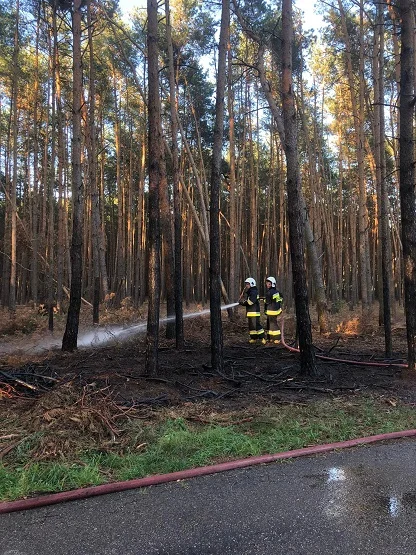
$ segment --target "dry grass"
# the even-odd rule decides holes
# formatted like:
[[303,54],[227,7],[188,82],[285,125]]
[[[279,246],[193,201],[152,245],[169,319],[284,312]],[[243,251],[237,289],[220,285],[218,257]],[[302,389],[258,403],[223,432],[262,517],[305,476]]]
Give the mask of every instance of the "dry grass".
[[62,384],[35,400],[17,400],[0,407],[0,460],[5,449],[19,441],[30,442],[26,455],[31,461],[67,459],[75,453],[90,449],[121,451],[126,439],[123,429],[126,423],[133,415],[133,411],[117,406],[113,399],[109,388],[101,389],[86,386],[80,387],[70,381]]

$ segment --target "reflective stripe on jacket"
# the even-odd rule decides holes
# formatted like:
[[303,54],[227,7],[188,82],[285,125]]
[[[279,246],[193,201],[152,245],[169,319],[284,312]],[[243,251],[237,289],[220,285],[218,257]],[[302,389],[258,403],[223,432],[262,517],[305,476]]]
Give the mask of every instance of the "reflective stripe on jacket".
[[269,316],[276,316],[282,313],[282,303],[283,299],[279,292],[276,288],[272,287],[266,291],[265,302],[265,314]]

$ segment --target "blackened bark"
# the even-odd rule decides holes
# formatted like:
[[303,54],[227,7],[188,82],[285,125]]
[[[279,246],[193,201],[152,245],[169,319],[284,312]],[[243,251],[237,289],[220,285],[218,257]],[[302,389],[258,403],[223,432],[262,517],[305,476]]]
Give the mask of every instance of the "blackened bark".
[[229,37],[230,7],[230,0],[223,0],[218,60],[218,70],[216,96],[216,110],[212,161],[211,180],[210,221],[210,237],[211,241],[210,256],[210,310],[211,332],[211,363],[214,370],[222,372],[224,364],[223,357],[223,335],[221,313],[221,254],[219,217],[220,213],[221,165],[221,158],[224,123],[224,97],[226,78],[226,56]]
[[162,159],[161,170],[161,176],[159,189],[161,220],[161,230],[163,242],[164,264],[164,279],[166,294],[166,312],[168,320],[166,324],[166,339],[173,339],[175,336],[175,323],[174,319],[175,315],[174,282],[174,265],[173,228],[172,214],[167,181],[166,170],[166,165],[164,159]]
[[159,189],[161,180],[163,147],[160,120],[160,106],[158,60],[158,5],[157,0],[148,0],[147,4],[148,18],[148,89],[149,93],[148,112],[148,148],[149,156],[148,160],[149,182],[148,225],[147,229],[148,233],[149,262],[148,277],[148,309],[147,332],[146,361],[145,371],[147,375],[155,375],[158,371],[159,321],[160,297],[160,238]]
[[72,161],[72,190],[73,212],[73,224],[71,250],[71,279],[70,298],[66,326],[62,344],[62,351],[74,351],[77,347],[77,342],[82,289],[82,263],[83,241],[83,187],[81,163],[81,137],[82,80],[81,27],[81,6],[82,0],[74,0],[72,17],[73,31],[73,110]]
[[283,112],[285,139],[284,148],[286,156],[287,170],[287,183],[289,234],[297,325],[297,334],[299,339],[301,372],[308,375],[316,375],[317,371],[312,337],[305,264],[304,224],[300,174],[297,153],[297,125],[292,80],[292,43],[293,37],[292,0],[282,0],[282,92]]
[[400,195],[401,209],[404,276],[405,310],[406,320],[409,370],[415,371],[416,337],[416,222],[415,216],[416,210],[414,142],[414,114],[415,108],[414,81],[414,8],[412,0],[400,0],[399,4],[401,25],[401,51],[400,58],[401,64],[400,87],[401,92],[400,99],[400,135],[399,139],[400,157]]

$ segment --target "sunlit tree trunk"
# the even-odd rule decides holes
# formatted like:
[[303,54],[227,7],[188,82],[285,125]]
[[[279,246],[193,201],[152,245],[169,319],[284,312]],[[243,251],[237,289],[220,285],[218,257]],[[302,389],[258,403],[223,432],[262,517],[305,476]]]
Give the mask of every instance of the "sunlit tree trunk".
[[[57,201],[58,205],[57,242],[56,271],[57,287],[56,296],[57,309],[60,313],[62,309],[63,291],[66,273],[65,270],[66,266],[65,253],[67,249],[67,207],[64,178],[65,168],[65,154],[64,115],[62,103],[62,97],[60,71],[60,63],[56,19],[56,12],[54,9],[53,14],[53,31],[55,50],[55,91],[56,113],[57,137],[57,156],[58,160],[57,167],[58,196]],[[34,221],[38,219],[34,217]]]
[[377,2],[377,24],[375,34],[374,73],[374,92],[375,146],[377,189],[377,204],[380,223],[378,236],[379,244],[378,252],[380,260],[381,271],[380,304],[382,308],[382,322],[384,326],[385,344],[385,357],[391,357],[392,351],[391,318],[391,265],[392,267],[390,229],[388,214],[388,195],[386,177],[385,145],[384,90],[384,10],[382,5]]
[[47,172],[47,188],[44,193],[48,199],[47,210],[48,208],[47,221],[47,262],[48,266],[47,277],[47,291],[48,325],[49,331],[53,332],[54,324],[54,276],[55,258],[54,254],[55,236],[55,219],[54,215],[55,203],[54,192],[56,175],[55,171],[57,155],[57,123],[56,100],[58,60],[58,47],[56,27],[56,12],[54,9],[53,14],[52,36],[49,42],[50,60],[51,93],[50,124],[51,129],[50,136],[50,162]]
[[171,149],[172,155],[173,200],[174,226],[174,291],[175,313],[175,328],[176,348],[181,349],[184,347],[183,305],[183,285],[182,256],[182,226],[180,185],[179,176],[179,159],[178,136],[177,113],[177,104],[175,78],[175,70],[173,52],[171,25],[171,13],[169,4],[169,0],[165,0],[165,9],[167,21],[166,26],[166,32],[169,62],[169,89],[171,121],[172,143]]
[[10,190],[10,236],[11,240],[10,263],[9,300],[8,304],[10,316],[14,318],[16,311],[16,287],[17,265],[17,202],[16,197],[17,191],[17,187],[18,139],[18,68],[19,46],[20,37],[19,36],[19,29],[20,5],[19,0],[17,0],[16,7],[15,32],[14,43],[12,77],[12,110],[13,116],[12,133],[13,161],[12,176]]
[[100,292],[102,290],[104,299],[108,299],[108,281],[104,249],[105,248],[100,215],[100,198],[97,177],[97,152],[96,129],[95,76],[95,67],[93,38],[92,34],[93,30],[91,12],[91,0],[88,0],[87,8],[88,40],[90,59],[89,64],[89,92],[87,138],[88,166],[89,183],[91,198],[91,205],[93,268],[93,324],[99,324],[99,318]]
[[114,300],[115,307],[119,308],[121,300],[125,297],[126,277],[126,248],[125,225],[125,194],[124,185],[122,177],[121,128],[121,110],[119,105],[120,101],[120,94],[118,90],[118,85],[120,77],[115,67],[113,67],[113,88],[115,117],[114,132],[116,163],[117,202],[117,237],[115,257],[114,280],[113,288],[116,294]]
[[348,32],[344,8],[341,0],[337,0],[340,10],[343,33],[346,46],[347,70],[353,114],[354,118],[357,163],[358,169],[358,187],[359,209],[358,219],[359,239],[360,280],[361,300],[363,310],[367,311],[370,305],[371,295],[371,291],[369,286],[370,278],[370,263],[369,258],[368,235],[369,224],[368,223],[367,200],[364,166],[364,130],[363,126],[364,110],[364,62],[363,39],[363,11],[362,0],[360,0],[360,25],[359,38],[360,42],[359,57],[359,89],[358,102],[356,96],[356,82],[354,78],[354,73],[352,61],[352,50]]
[[240,241],[240,230],[237,224],[237,184],[236,179],[235,132],[234,109],[234,94],[232,78],[232,55],[231,46],[229,43],[228,50],[228,63],[227,80],[228,88],[227,101],[229,128],[229,151],[230,163],[229,186],[230,192],[229,209],[230,235],[229,278],[229,294],[232,301],[237,301],[239,296],[239,283],[238,279],[239,275],[238,268]]
[[30,221],[31,243],[31,259],[30,263],[31,271],[30,275],[31,289],[31,297],[35,306],[38,304],[38,283],[39,279],[38,268],[39,270],[38,259],[39,234],[38,232],[39,210],[39,141],[40,125],[39,110],[40,106],[39,91],[39,58],[40,24],[41,20],[40,9],[40,3],[37,17],[35,56],[34,83],[34,88],[33,95],[34,99],[33,114],[33,168],[32,172],[33,178],[33,187],[30,196]]

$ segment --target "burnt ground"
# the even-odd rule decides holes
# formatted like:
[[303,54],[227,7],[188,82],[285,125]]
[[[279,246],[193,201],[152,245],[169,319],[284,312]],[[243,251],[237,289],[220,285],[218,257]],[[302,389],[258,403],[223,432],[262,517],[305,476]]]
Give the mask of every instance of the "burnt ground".
[[[161,329],[158,376],[145,376],[145,360],[146,350],[144,317],[139,321],[141,333],[134,334],[128,339],[81,349],[74,353],[62,353],[59,348],[65,318],[56,321],[58,329],[53,339],[47,331],[47,322],[23,314],[13,325],[12,334],[4,318],[0,319],[0,461],[18,454],[22,441],[29,447],[31,461],[61,458],[72,460],[73,454],[88,448],[121,452],[133,444],[137,450],[145,444],[130,429],[136,423],[162,422],[166,418],[181,418],[198,423],[237,423],[249,421],[267,405],[305,405],[316,400],[333,400],[347,404],[361,396],[375,397],[390,406],[400,403],[416,405],[416,380],[402,373],[406,354],[406,333],[402,323],[397,321],[393,327],[394,360],[384,361],[384,332],[367,317],[365,325],[348,312],[331,318],[331,332],[324,337],[314,330],[318,375],[313,377],[300,375],[299,354],[290,350],[294,337],[294,319],[285,314],[285,338],[287,345],[259,346],[249,345],[246,319],[240,314],[233,323],[224,314],[224,371],[220,374],[211,368],[209,315],[185,319],[186,348],[182,351],[176,350],[174,341],[165,339]],[[125,315],[113,314],[107,324],[137,324],[137,319],[124,319]],[[80,331],[81,335],[92,330],[84,325]]]
[[[393,326],[394,359],[384,360],[384,337],[382,329],[367,322],[365,327],[355,318],[345,319],[332,324],[335,331],[322,337],[315,332],[318,375],[313,377],[300,375],[299,354],[282,345],[249,346],[245,319],[240,315],[234,323],[224,316],[224,371],[220,374],[211,368],[209,320],[208,315],[185,321],[186,346],[183,351],[176,351],[174,341],[164,339],[162,330],[160,342],[159,363],[160,371],[156,377],[145,376],[145,338],[143,334],[121,342],[86,349],[70,354],[55,350],[30,358],[26,352],[24,359],[17,354],[6,357],[0,365],[0,399],[35,399],[63,384],[94,390],[106,391],[118,406],[130,408],[172,406],[201,402],[226,410],[238,410],[254,402],[289,403],[303,403],[314,398],[352,395],[365,392],[399,398],[408,402],[416,401],[416,382],[402,373],[406,355],[406,336],[404,326]],[[285,341],[288,347],[293,346],[294,330],[293,317],[285,317]]]

